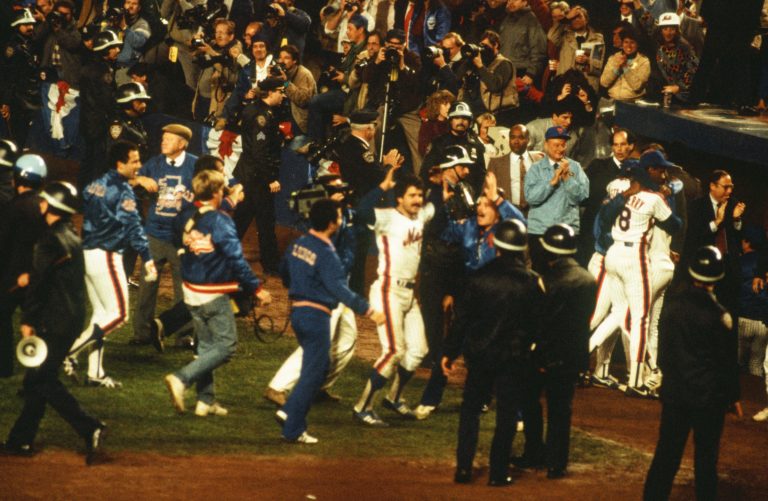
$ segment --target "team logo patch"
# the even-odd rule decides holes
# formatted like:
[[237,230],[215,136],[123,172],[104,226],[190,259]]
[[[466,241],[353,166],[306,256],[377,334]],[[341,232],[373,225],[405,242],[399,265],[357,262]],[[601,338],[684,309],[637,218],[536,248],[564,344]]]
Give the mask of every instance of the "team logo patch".
[[9,59],[13,56],[15,52],[13,47],[11,46],[7,46],[5,52],[5,57]]
[[374,162],[374,155],[372,151],[365,151],[363,154],[363,158],[365,162],[370,163]]
[[432,16],[428,18],[426,23],[429,30],[434,30],[437,24],[436,16]]
[[129,198],[125,198],[127,199],[124,199],[121,205],[123,210],[127,212],[132,212],[136,211],[137,205],[135,200]]
[[257,116],[257,122],[260,127],[265,127],[267,123],[267,119],[264,115],[261,115]]
[[212,253],[215,249],[211,234],[205,234],[195,229],[183,234],[183,242],[189,249],[192,253],[196,255]]
[[110,125],[109,129],[109,133],[110,137],[114,140],[118,139],[122,133],[123,129],[122,125],[119,123],[114,123]]

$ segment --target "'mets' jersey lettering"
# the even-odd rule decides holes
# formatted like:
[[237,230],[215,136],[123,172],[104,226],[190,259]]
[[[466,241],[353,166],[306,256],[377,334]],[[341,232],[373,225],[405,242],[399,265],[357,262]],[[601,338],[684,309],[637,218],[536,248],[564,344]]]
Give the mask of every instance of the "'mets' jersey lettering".
[[424,226],[434,216],[434,208],[433,204],[428,204],[417,213],[416,217],[412,219],[402,214],[393,208],[375,209],[376,219],[374,228],[379,254],[379,260],[377,272],[379,276],[387,276],[400,279],[409,280],[415,279],[419,264]]
[[613,225],[612,234],[614,241],[638,243],[647,239],[648,233],[653,227],[655,221],[663,221],[669,218],[672,214],[671,210],[664,199],[660,194],[649,191],[642,191],[629,198]]
[[305,262],[310,266],[314,266],[316,262],[317,258],[316,253],[298,244],[294,244],[292,250],[291,255]]

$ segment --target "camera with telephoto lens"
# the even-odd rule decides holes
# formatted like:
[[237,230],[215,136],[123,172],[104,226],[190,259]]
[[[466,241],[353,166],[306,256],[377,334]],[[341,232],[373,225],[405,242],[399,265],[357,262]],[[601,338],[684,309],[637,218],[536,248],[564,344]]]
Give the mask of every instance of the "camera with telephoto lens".
[[436,46],[430,46],[425,48],[424,53],[424,57],[428,59],[434,59],[438,57],[444,53],[442,47]]
[[228,9],[223,0],[208,0],[205,5],[197,5],[182,12],[176,21],[180,29],[195,30],[201,27],[204,32],[212,34],[214,32],[213,25],[214,21],[218,18],[226,18],[228,13]]
[[479,55],[484,59],[488,58],[492,53],[493,49],[489,47],[484,45],[472,44],[466,44],[461,47],[461,53],[464,58],[473,59]]
[[456,221],[466,219],[476,214],[476,202],[473,189],[468,183],[461,181],[452,188],[454,195],[448,199],[445,203],[448,214],[451,219]]
[[274,60],[273,59],[268,68],[268,72],[270,76],[275,77],[281,77],[284,72],[286,72],[286,69],[284,65]]
[[319,93],[327,92],[327,91],[341,88],[341,84],[334,79],[335,75],[336,77],[337,69],[333,66],[329,66],[321,72],[317,82],[317,85]]
[[60,27],[64,25],[67,21],[65,16],[57,10],[52,10],[47,16],[47,20],[50,24],[52,26],[56,27]]
[[400,54],[395,47],[387,47],[384,53],[385,61],[389,62],[392,65],[398,65],[400,60]]
[[191,40],[190,45],[193,49],[201,48],[206,42],[205,38],[201,37],[196,37]]
[[124,9],[117,7],[111,7],[105,12],[104,19],[110,24],[115,25],[120,23],[123,18],[125,14]]
[[354,66],[354,70],[358,73],[356,74],[361,75],[366,69],[370,63],[370,60],[367,58],[359,60]]
[[361,11],[361,7],[360,2],[356,1],[350,1],[352,2],[347,2],[344,7],[345,12],[346,11],[353,11],[356,7],[358,11]]

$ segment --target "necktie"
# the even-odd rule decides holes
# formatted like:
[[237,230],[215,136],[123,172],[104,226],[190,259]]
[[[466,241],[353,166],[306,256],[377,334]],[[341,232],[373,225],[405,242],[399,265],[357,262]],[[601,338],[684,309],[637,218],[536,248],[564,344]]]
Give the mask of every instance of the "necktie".
[[631,20],[629,16],[623,16],[622,19],[622,21],[630,22],[631,24]]
[[524,162],[524,158],[521,154],[518,169],[520,179],[519,198],[519,207],[524,210],[527,206],[524,191],[524,183],[526,171]]
[[586,37],[584,36],[576,36],[576,39],[578,47],[581,48],[582,44],[586,41]]
[[170,166],[174,167],[175,165],[175,160],[170,160],[169,162]]
[[727,238],[725,224],[721,223],[716,233],[715,238],[715,245],[724,257],[728,252]]

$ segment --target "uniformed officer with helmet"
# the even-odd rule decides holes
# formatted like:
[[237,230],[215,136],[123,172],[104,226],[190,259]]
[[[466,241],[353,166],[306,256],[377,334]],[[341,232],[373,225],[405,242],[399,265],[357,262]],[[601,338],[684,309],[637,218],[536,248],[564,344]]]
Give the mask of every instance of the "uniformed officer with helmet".
[[117,114],[110,124],[108,130],[107,149],[117,142],[122,141],[130,142],[138,146],[142,162],[148,160],[148,136],[141,119],[146,112],[151,97],[141,83],[132,82],[121,85],[117,90],[115,101],[117,108]]

